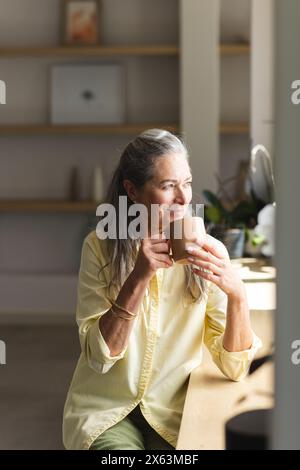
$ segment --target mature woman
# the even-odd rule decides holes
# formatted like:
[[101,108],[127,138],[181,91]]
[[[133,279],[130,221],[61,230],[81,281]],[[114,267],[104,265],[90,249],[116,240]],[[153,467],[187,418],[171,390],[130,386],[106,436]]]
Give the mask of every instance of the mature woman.
[[[237,381],[245,376],[255,353],[262,344],[251,328],[244,285],[231,265],[227,251],[222,243],[207,235],[204,245],[190,252],[190,265],[175,264],[171,258],[169,242],[162,233],[140,239],[126,238],[100,240],[94,231],[88,235],[83,244],[78,291],[77,319],[82,352],[74,374],[64,409],[63,435],[65,447],[71,449],[123,450],[128,449],[175,449],[177,441],[189,376],[192,370],[201,364],[203,341],[208,348],[215,363],[229,379]],[[172,208],[170,215],[171,221],[182,217],[192,197],[192,177],[186,148],[178,138],[167,131],[152,129],[141,134],[126,146],[110,185],[108,201],[118,210],[119,196],[127,196],[129,204],[142,203],[150,210],[151,204],[158,204],[164,209]],[[117,224],[122,223],[117,210]]]

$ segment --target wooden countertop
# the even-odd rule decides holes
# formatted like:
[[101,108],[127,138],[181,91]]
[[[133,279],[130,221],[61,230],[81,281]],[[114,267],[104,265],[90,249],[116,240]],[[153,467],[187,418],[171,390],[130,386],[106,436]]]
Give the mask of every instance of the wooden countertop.
[[270,263],[268,259],[260,258],[240,258],[231,261],[233,266],[237,269],[241,278],[245,284],[248,300],[249,310],[276,310],[276,268]]
[[[235,415],[248,410],[262,408],[269,408],[273,406],[273,378],[274,372],[272,362],[267,363],[240,382],[234,382],[227,379],[219,370],[213,362],[207,350],[204,346],[204,355],[202,364],[191,373],[189,383],[177,445],[177,450],[194,450],[225,449],[225,422]],[[250,311],[252,327],[263,343],[263,348],[258,352],[257,357],[269,353],[272,348],[273,340],[273,331],[274,311],[276,307],[275,290],[276,271],[266,260],[247,258],[232,261],[245,283]]]

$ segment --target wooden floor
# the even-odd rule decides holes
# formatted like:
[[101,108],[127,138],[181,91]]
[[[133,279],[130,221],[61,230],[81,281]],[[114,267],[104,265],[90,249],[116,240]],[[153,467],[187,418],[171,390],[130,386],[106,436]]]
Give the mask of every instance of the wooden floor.
[[0,449],[12,450],[17,449],[63,449],[61,429],[62,425],[62,412],[68,388],[79,354],[79,344],[76,325],[0,325],[0,339],[6,342],[6,364],[0,366]]

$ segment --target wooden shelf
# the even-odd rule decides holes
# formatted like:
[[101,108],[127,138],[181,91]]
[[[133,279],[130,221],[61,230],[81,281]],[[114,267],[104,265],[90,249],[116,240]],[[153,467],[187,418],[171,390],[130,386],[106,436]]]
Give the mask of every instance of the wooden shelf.
[[137,134],[149,128],[159,128],[167,130],[171,132],[178,132],[179,128],[178,124],[156,123],[140,124],[114,125],[46,125],[0,125],[0,135],[57,135],[61,134],[84,135],[111,134]]
[[[121,56],[180,56],[180,47],[176,45],[154,45],[152,46],[110,46],[80,47],[65,46],[49,47],[5,47],[0,48],[0,58],[33,58],[38,57],[42,58],[61,57],[92,57]],[[246,43],[224,43],[220,45],[220,55],[249,55],[250,51],[250,45]]]
[[46,47],[10,47],[0,48],[0,58],[22,58],[39,57],[43,58],[52,57],[90,57],[113,56],[164,56],[169,55],[174,56],[179,55],[179,47],[175,45],[156,45],[152,46],[111,46],[77,47],[68,46]]
[[25,199],[21,200],[0,200],[0,213],[7,212],[5,213],[16,212],[21,212],[58,213],[95,213],[96,209],[98,205],[96,202],[87,200],[75,202],[63,200],[28,200]]
[[236,135],[242,135],[249,134],[250,130],[250,127],[248,123],[221,123],[220,126],[220,134],[225,135],[231,135],[229,134]]
[[220,45],[220,54],[223,56],[228,56],[245,55],[249,55],[251,49],[250,44],[245,43],[239,44],[238,43],[226,44],[225,43]]
[[[146,124],[133,124],[121,126],[86,126],[64,125],[55,126],[49,125],[0,125],[0,136],[13,135],[96,135],[102,135],[106,134],[115,135],[135,135],[140,133],[149,128],[158,128],[167,130],[171,132],[178,133],[179,131],[179,124],[173,123],[168,124],[164,123],[150,123]],[[220,134],[249,134],[249,123],[220,123]]]

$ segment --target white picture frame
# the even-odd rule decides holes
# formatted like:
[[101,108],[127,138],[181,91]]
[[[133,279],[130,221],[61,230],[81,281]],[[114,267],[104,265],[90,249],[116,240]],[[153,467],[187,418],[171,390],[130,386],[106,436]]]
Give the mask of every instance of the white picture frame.
[[84,125],[93,124],[123,124],[125,121],[125,97],[124,70],[122,64],[100,64],[96,65],[61,65],[53,66],[51,70],[51,123],[55,125],[80,124]]

